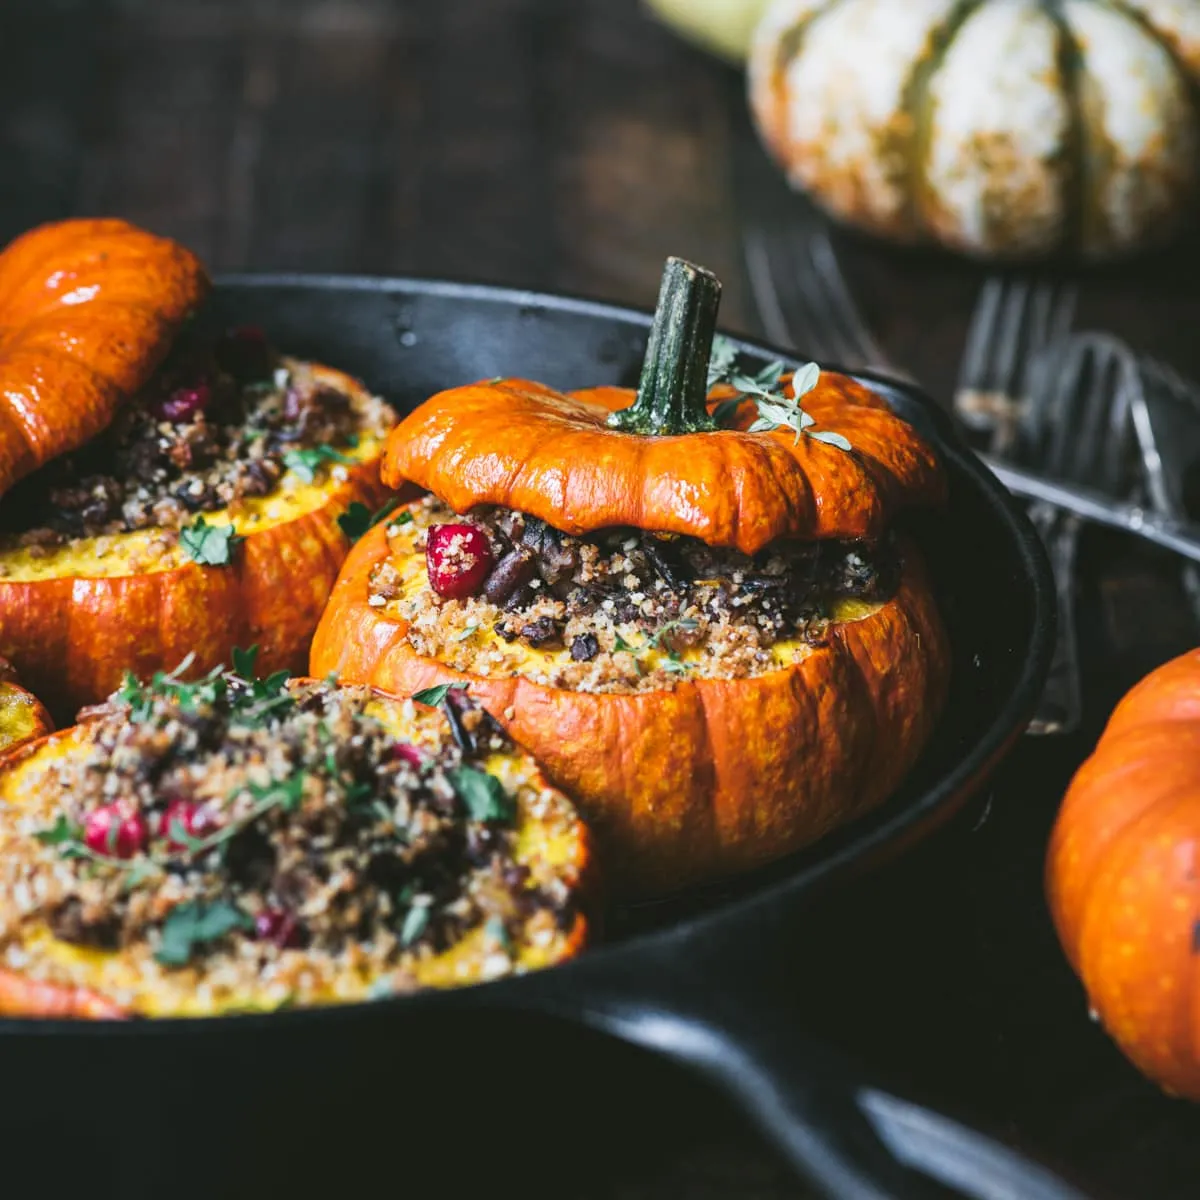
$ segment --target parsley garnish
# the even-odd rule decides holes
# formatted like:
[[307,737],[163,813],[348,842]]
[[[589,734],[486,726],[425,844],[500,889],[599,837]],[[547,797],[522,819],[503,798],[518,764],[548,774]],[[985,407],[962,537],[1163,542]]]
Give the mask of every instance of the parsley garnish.
[[402,946],[406,948],[419,939],[427,928],[430,920],[430,908],[428,903],[415,903],[409,909],[405,917],[400,933],[400,939]]
[[353,465],[356,460],[338,451],[325,443],[314,447],[291,450],[284,454],[284,464],[305,483],[313,483],[318,469],[325,463],[336,463]]
[[209,525],[204,516],[197,516],[194,522],[180,531],[180,542],[186,554],[195,562],[201,565],[220,566],[228,565],[232,562],[234,552],[244,538],[236,534],[233,525]]
[[61,845],[81,841],[83,834],[83,828],[60,814],[51,828],[39,831],[34,834],[35,838],[44,845]]
[[161,929],[161,944],[155,955],[156,961],[167,966],[183,966],[188,963],[195,948],[214,941],[237,929],[248,930],[254,928],[252,919],[234,904],[220,900],[207,904],[202,901],[191,901],[179,905],[170,912]]
[[350,541],[355,542],[392,513],[400,503],[399,498],[392,498],[374,513],[365,505],[358,501],[353,501],[344,512],[337,518],[339,526]]
[[255,667],[259,651],[259,646],[255,644],[244,650],[238,647],[234,647],[231,654],[233,673],[242,679],[249,681],[255,678]]
[[419,703],[432,707],[436,707],[442,704],[451,690],[466,690],[469,684],[460,681],[455,683],[438,685],[413,693],[412,699]]
[[713,415],[718,424],[727,424],[747,397],[755,404],[758,415],[749,428],[749,433],[786,428],[794,430],[797,444],[802,433],[818,441],[849,451],[852,444],[843,436],[834,432],[810,430],[815,420],[800,406],[800,398],[815,387],[821,375],[817,363],[807,363],[794,371],[791,381],[793,396],[784,395],[779,384],[788,367],[780,361],[769,364],[753,376],[736,371],[737,350],[729,340],[718,335],[713,339],[708,378],[709,388],[718,383],[728,383],[740,394],[715,406]]
[[466,766],[452,769],[447,774],[455,790],[464,802],[472,819],[478,821],[498,820],[511,821],[515,815],[515,806],[498,779],[488,773]]

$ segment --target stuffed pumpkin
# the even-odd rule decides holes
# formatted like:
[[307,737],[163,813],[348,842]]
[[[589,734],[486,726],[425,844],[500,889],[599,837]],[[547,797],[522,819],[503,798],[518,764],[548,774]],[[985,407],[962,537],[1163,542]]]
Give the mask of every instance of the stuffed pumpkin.
[[405,696],[436,684],[462,688],[478,700],[577,802],[596,833],[612,888],[628,896],[657,893],[723,876],[780,857],[882,802],[914,762],[937,720],[949,677],[948,644],[916,545],[892,524],[897,511],[943,501],[945,480],[932,449],[862,383],[809,366],[800,379],[775,368],[708,393],[709,377],[734,368],[725,343],[711,356],[720,286],[710,273],[680,260],[668,261],[639,390],[604,388],[564,395],[528,379],[504,379],[443,391],[416,409],[390,434],[381,475],[390,486],[417,484],[428,492],[377,525],[351,550],[314,639],[309,670]]
[[115,220],[74,220],[35,229],[0,252],[0,653],[11,659],[27,683],[62,720],[111,693],[127,668],[142,676],[173,667],[188,655],[199,674],[226,660],[233,645],[260,644],[264,670],[304,668],[309,640],[351,540],[340,524],[379,504],[378,459],[394,418],[386,405],[339,371],[279,355],[257,329],[239,329],[216,341],[200,338],[189,321],[208,289],[202,265],[184,248]]
[[0,756],[24,742],[37,737],[53,728],[48,714],[38,700],[21,686],[11,665],[0,657]]
[[107,704],[90,709],[83,723],[16,750],[0,764],[0,1014],[84,1018],[195,1016],[361,1000],[431,987],[450,987],[521,973],[569,958],[585,945],[590,864],[589,836],[572,806],[484,713],[457,695],[435,707],[314,680],[254,677],[252,661],[241,660],[236,671],[215,671],[189,684],[172,674],[141,685],[131,677]]
[[1200,1101],[1200,1047],[1195,968],[1200,948],[1200,660],[1200,650],[1192,650],[1148,674],[1118,703],[1095,749],[1073,778],[1054,826],[1046,861],[1046,891],[1055,927],[1070,964],[1083,983],[1093,1013],[1131,1061],[1169,1093]]

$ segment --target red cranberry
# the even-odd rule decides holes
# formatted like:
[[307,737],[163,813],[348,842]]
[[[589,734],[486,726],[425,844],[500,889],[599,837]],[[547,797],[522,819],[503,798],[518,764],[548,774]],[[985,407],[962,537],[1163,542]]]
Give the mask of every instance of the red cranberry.
[[123,802],[118,801],[93,810],[84,821],[84,841],[87,847],[96,853],[123,859],[132,857],[145,847],[148,835],[146,823],[140,814]]
[[191,421],[201,411],[206,408],[210,400],[210,389],[208,383],[203,381],[194,386],[177,388],[156,405],[155,412],[160,418],[177,424],[184,424]]
[[399,742],[392,745],[389,752],[389,756],[392,761],[401,761],[415,768],[422,767],[426,757],[412,744]]
[[158,834],[167,841],[169,850],[181,850],[186,848],[186,843],[178,840],[177,835],[180,829],[191,839],[203,838],[216,831],[220,824],[208,806],[184,799],[175,799],[170,802],[159,823]]
[[483,585],[493,568],[494,558],[488,539],[481,529],[468,524],[444,524],[431,527],[428,533],[426,551],[428,575],[434,591],[445,598],[460,599],[475,594]]
[[250,382],[267,378],[271,375],[272,365],[270,347],[264,331],[256,326],[240,326],[229,331],[215,349],[215,357],[221,368],[240,381]]
[[280,948],[294,947],[299,944],[299,924],[294,914],[285,910],[276,908],[268,908],[261,911],[255,918],[255,931],[258,939],[271,942]]

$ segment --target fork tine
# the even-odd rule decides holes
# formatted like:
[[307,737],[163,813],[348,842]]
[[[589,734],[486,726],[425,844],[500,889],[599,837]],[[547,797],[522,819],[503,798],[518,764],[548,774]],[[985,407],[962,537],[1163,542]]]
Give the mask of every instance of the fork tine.
[[886,361],[886,357],[871,335],[866,325],[862,320],[854,303],[827,233],[821,228],[808,241],[807,246],[814,270],[812,280],[824,282],[824,298],[831,303],[831,314],[843,332],[846,345],[855,352],[862,365],[880,364]]
[[782,310],[778,292],[773,284],[772,257],[766,235],[756,229],[746,230],[744,241],[744,252],[754,300],[768,340],[783,346],[796,347],[799,341],[794,335]]
[[1019,397],[1021,378],[1023,371],[1023,340],[1022,335],[1031,286],[1023,280],[1009,285],[1002,310],[999,333],[991,364],[992,372],[988,382],[990,389],[1014,400]]
[[989,355],[1004,295],[1004,283],[1000,277],[992,277],[986,281],[970,321],[964,354],[960,367],[956,391],[958,395],[985,390]]

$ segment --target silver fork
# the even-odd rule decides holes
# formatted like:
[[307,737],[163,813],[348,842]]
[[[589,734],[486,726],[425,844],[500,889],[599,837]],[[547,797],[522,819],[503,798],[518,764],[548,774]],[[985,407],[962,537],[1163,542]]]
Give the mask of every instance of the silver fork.
[[1036,386],[1033,375],[1046,347],[1066,336],[1072,326],[1078,289],[1030,279],[995,276],[984,283],[971,320],[954,397],[953,410],[964,430],[983,435],[989,453],[1003,457],[1010,452],[1022,412],[1021,407]]
[[747,228],[743,237],[744,256],[756,308],[769,341],[807,353],[828,357],[844,367],[882,370],[898,378],[911,378],[893,364],[870,333],[848,289],[822,217],[798,206],[794,221],[779,229]]
[[[1118,339],[1089,332],[1048,344],[1031,364],[1031,391],[1014,430],[1010,458],[1030,469],[1054,479],[1091,486],[1113,495],[1121,494],[1127,482],[1134,443],[1130,407],[1136,387],[1136,359]],[[1069,733],[1079,726],[1082,708],[1075,617],[1075,587],[1078,538],[1085,521],[1078,515],[1042,501],[1035,501],[1027,511],[1047,547],[1054,575],[1058,605],[1058,636],[1049,674],[1028,732],[1035,734]]]

